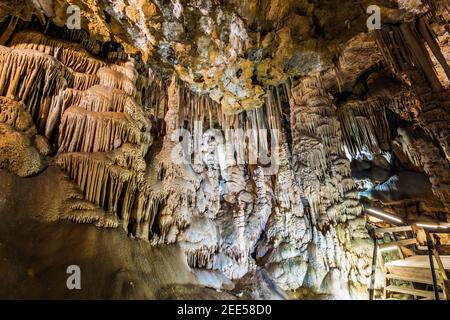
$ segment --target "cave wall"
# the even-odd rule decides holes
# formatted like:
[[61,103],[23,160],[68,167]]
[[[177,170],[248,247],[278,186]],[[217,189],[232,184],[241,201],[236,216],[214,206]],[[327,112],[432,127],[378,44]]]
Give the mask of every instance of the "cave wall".
[[[64,190],[68,195],[51,215],[39,218],[46,222],[67,221],[118,230],[141,245],[153,247],[179,246],[187,265],[202,285],[228,290],[245,287],[251,297],[265,297],[250,279],[261,279],[289,293],[301,289],[338,298],[366,298],[372,248],[365,224],[361,199],[378,204],[406,216],[448,219],[450,195],[448,98],[449,92],[448,40],[445,8],[435,5],[419,9],[407,6],[399,11],[389,8],[385,13],[395,24],[371,33],[334,30],[345,47],[341,50],[324,51],[323,46],[333,47],[335,43],[324,35],[331,26],[325,11],[332,7],[331,0],[318,7],[305,2],[282,5],[276,15],[274,1],[268,1],[265,12],[257,15],[250,3],[238,8],[245,19],[232,15],[229,5],[223,8],[233,30],[219,51],[228,59],[205,81],[212,67],[189,50],[177,52],[179,62],[173,66],[148,48],[135,49],[143,30],[120,37],[106,32],[110,27],[99,28],[107,15],[89,4],[83,23],[86,30],[66,30],[52,10],[65,8],[65,2],[39,1],[40,8],[26,4],[22,13],[6,9],[1,28],[0,49],[0,168],[22,177],[38,176],[58,168],[64,172]],[[246,33],[246,23],[259,30],[275,28],[280,45],[278,51],[268,47],[271,57],[265,63],[247,61],[241,57],[250,49],[253,32]],[[291,31],[283,22],[293,5],[297,13],[289,18],[300,33],[306,24],[312,29],[303,35],[316,45],[292,42]],[[172,6],[164,11],[163,27],[173,31],[177,24]],[[158,38],[144,43],[157,51],[163,48],[169,34],[157,34]],[[297,66],[295,73],[287,67],[279,74],[268,74],[286,63],[286,59]],[[404,186],[402,182],[420,178],[420,184],[415,193]],[[138,12],[164,10],[157,0]],[[88,23],[92,12],[103,17],[95,26]],[[268,31],[262,43],[267,46],[276,35]],[[188,25],[199,15],[186,13],[184,24]],[[169,45],[174,46],[183,37],[179,35]],[[308,66],[296,64],[293,60],[308,62]],[[223,7],[205,3],[217,11]],[[197,11],[197,7],[187,7],[186,12]],[[321,60],[309,56],[316,51]],[[402,21],[413,13],[412,21]],[[301,55],[291,60],[293,51]],[[324,57],[337,56],[333,62]]]

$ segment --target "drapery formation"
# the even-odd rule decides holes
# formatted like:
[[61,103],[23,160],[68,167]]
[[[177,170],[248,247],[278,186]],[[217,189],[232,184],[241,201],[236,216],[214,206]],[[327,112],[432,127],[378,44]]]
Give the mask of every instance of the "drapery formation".
[[346,102],[340,105],[337,111],[337,115],[341,124],[343,142],[351,156],[355,158],[363,152],[369,152],[373,154],[379,154],[382,149],[389,149],[389,145],[392,139],[396,137],[396,132],[391,131],[395,128],[389,120],[393,118],[393,115],[405,121],[412,121],[411,116],[415,110],[421,109],[420,102],[417,98],[409,93],[401,93],[394,97],[384,96],[374,97],[364,101],[355,100]]
[[[422,142],[415,142],[415,147],[420,156],[425,171],[429,176],[433,187],[433,191],[448,207],[448,195],[446,191],[449,187],[450,175],[448,168],[450,161],[450,134],[448,126],[450,122],[450,113],[449,109],[450,93],[449,88],[445,88],[437,74],[437,66],[441,68],[446,77],[450,80],[450,67],[443,55],[435,34],[429,22],[431,16],[425,15],[412,22],[404,23],[396,27],[387,27],[376,31],[377,42],[386,62],[398,78],[404,81],[421,101],[420,112],[416,114],[413,120],[417,122],[426,136],[418,134],[422,139],[414,139]],[[432,57],[437,61],[437,65],[433,64]],[[441,154],[445,155],[443,160]]]
[[[58,151],[56,161],[80,187],[86,200],[103,208],[115,223],[103,223],[103,226],[116,226],[119,219],[125,229],[140,237],[148,238],[149,228],[155,218],[154,205],[148,196],[144,196],[145,187],[141,187],[145,165],[144,159],[153,140],[151,133],[152,125],[140,102],[145,94],[144,89],[150,80],[136,71],[133,61],[116,60],[116,64],[94,58],[79,44],[49,38],[41,33],[24,31],[14,34],[9,42],[9,48],[1,47],[1,82],[0,91],[4,101],[13,99],[22,102],[36,125],[38,134],[44,135],[54,143]],[[70,220],[80,222],[98,222],[98,213],[94,210],[88,211],[79,209],[79,218],[74,212],[69,215]],[[17,115],[11,114],[6,115],[6,109],[9,103],[3,103],[2,112],[7,123],[14,124],[17,120]]]

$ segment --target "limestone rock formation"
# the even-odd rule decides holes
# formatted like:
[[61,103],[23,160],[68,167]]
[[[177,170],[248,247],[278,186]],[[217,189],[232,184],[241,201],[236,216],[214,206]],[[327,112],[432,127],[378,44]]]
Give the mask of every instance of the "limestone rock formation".
[[[371,267],[372,243],[367,230],[362,201],[378,205],[414,222],[419,216],[434,221],[450,221],[450,117],[450,12],[445,1],[378,1],[211,0],[193,1],[1,0],[0,5],[0,192],[0,243],[0,272],[12,274],[0,287],[0,298],[221,298],[288,299],[302,296],[345,299],[366,299]],[[66,293],[60,270],[68,261],[90,268],[84,293]],[[381,13],[381,27],[369,32],[367,6],[377,5]],[[31,233],[45,245],[24,243],[23,235]]]

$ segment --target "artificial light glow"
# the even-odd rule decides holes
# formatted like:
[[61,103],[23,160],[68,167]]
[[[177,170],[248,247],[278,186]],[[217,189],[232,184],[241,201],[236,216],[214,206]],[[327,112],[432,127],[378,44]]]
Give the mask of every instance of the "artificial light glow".
[[440,228],[442,229],[446,229],[449,227],[442,225],[434,224],[420,223],[415,224],[419,227],[426,228],[431,228],[436,229]]
[[402,223],[402,220],[398,218],[388,214],[381,212],[381,211],[370,208],[367,209],[367,210],[373,213],[391,220],[400,223]]
[[395,246],[389,246],[391,247],[387,247],[380,249],[380,252],[390,251],[393,250],[395,250],[399,247]]

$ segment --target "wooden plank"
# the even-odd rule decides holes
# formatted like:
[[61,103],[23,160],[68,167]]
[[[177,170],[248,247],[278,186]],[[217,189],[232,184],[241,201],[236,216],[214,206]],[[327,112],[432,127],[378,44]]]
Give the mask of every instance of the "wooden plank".
[[412,231],[412,227],[410,226],[400,226],[400,227],[382,228],[375,229],[375,233],[378,234],[388,233],[403,232]]
[[[434,292],[432,291],[423,290],[411,288],[395,286],[391,285],[386,288],[387,291],[411,295],[421,297],[430,298],[434,299]],[[439,293],[439,296],[443,298],[443,297],[442,293]]]
[[411,275],[407,276],[402,274],[395,274],[390,273],[386,274],[386,277],[393,280],[400,280],[409,282],[413,282],[432,285],[433,283],[432,278],[427,278],[412,276]]
[[385,248],[393,247],[398,246],[406,246],[408,245],[417,244],[417,240],[415,239],[404,239],[406,240],[402,240],[393,242],[386,243],[379,245],[379,247],[381,250]]
[[[416,255],[405,258],[406,259],[401,259],[390,261],[384,264],[387,266],[391,266],[410,267],[430,269],[430,265],[429,258],[427,255]],[[444,269],[450,271],[450,256],[441,255],[440,259],[443,264]],[[434,264],[436,265],[438,264],[436,258],[433,258]]]
[[[430,280],[432,277],[430,268],[422,268],[391,266],[386,266],[388,273],[407,277],[425,279],[429,278]],[[437,274],[437,279],[440,284],[443,280],[440,278],[440,274]]]

